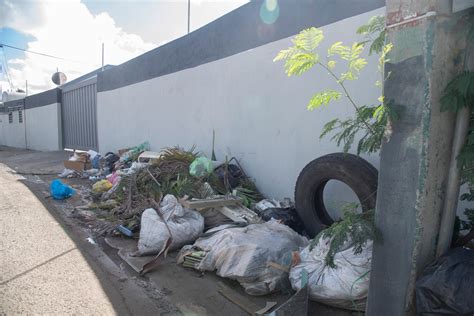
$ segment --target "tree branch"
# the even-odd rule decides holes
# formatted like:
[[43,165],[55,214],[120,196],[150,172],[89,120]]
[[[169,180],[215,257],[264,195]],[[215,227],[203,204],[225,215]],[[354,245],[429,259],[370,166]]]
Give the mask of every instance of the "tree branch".
[[[340,80],[327,66],[320,62],[317,63],[326,70],[327,70],[330,75],[335,78],[336,82],[340,85],[344,92],[345,96],[350,102],[351,104],[354,108],[356,112],[359,116],[360,118],[360,112],[359,108],[354,101],[350,96],[345,86]],[[361,118],[361,120],[374,137],[376,134],[370,126],[365,120]]]

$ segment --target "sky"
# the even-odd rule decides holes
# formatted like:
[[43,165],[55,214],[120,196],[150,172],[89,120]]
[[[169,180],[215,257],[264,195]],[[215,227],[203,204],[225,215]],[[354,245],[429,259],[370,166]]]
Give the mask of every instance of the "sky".
[[[187,0],[40,0],[0,0],[0,43],[58,57],[59,59],[25,52],[6,47],[0,48],[0,84],[3,91],[10,90],[10,80],[14,89],[24,89],[28,80],[28,94],[40,92],[54,87],[50,77],[58,70],[65,73],[69,81],[101,66],[101,45],[105,44],[105,64],[117,65],[141,54],[187,34]],[[248,2],[250,0],[191,0],[191,31],[201,27]]]

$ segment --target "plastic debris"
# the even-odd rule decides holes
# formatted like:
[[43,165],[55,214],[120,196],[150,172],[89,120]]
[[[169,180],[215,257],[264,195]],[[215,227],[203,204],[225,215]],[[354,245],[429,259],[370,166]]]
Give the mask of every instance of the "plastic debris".
[[[239,166],[232,164],[220,164],[215,170],[215,172],[222,183],[231,188],[234,188],[238,186],[240,182],[244,175],[243,171],[241,170]],[[214,165],[215,167],[215,163],[214,161]]]
[[117,172],[114,172],[110,174],[105,178],[113,185],[115,185],[120,182],[121,178],[118,174]]
[[100,171],[98,168],[91,168],[93,169],[89,169],[84,172],[89,176],[92,176],[97,175],[101,172]]
[[119,162],[120,157],[114,153],[110,152],[107,152],[105,156],[105,162],[106,166],[109,170],[111,172],[115,170],[115,164],[118,160]]
[[62,172],[62,173],[58,175],[61,178],[69,178],[69,177],[74,175],[76,172],[77,171],[73,170],[65,168]]
[[207,254],[197,262],[193,267],[201,271],[216,271],[219,276],[236,280],[242,285],[247,293],[253,295],[263,295],[284,289],[289,289],[288,272],[293,260],[293,252],[298,251],[309,243],[305,237],[299,235],[288,227],[273,220],[262,224],[252,224],[245,227],[232,228],[228,224],[205,232],[208,237],[199,238],[192,246],[185,246],[178,257],[178,262],[182,264],[190,253],[194,258],[196,251],[203,251]]
[[120,161],[123,162],[127,162],[135,160],[137,160],[139,155],[143,152],[146,151],[150,150],[150,146],[148,142],[147,141],[145,142],[132,148],[126,152],[120,157]]
[[111,189],[113,185],[107,180],[105,179],[103,180],[101,180],[93,184],[92,189],[94,193],[102,193],[107,191]]
[[159,253],[164,247],[168,240],[172,239],[169,250],[177,249],[186,244],[194,242],[202,232],[204,227],[204,218],[196,211],[185,209],[181,206],[173,195],[166,195],[160,205],[160,211],[162,216],[165,221],[158,215],[157,210],[150,208],[145,210],[142,214],[140,236],[138,244],[138,250],[141,255],[146,255]]
[[59,180],[57,179],[53,180],[50,186],[50,191],[51,195],[54,199],[59,200],[66,199],[74,195],[75,192],[76,191],[69,186],[64,184]]
[[290,227],[294,230],[300,234],[304,234],[304,225],[297,212],[293,204],[289,198],[285,198],[282,202],[272,199],[265,199],[257,203],[255,206],[256,213],[265,221],[268,221],[273,218]]
[[474,311],[474,250],[466,248],[455,248],[426,268],[421,276],[416,283],[416,301],[417,313],[431,315],[472,315]]
[[118,231],[124,235],[128,237],[133,237],[133,232],[129,229],[126,227],[122,225],[119,225],[117,228]]
[[205,177],[209,175],[213,172],[214,168],[214,166],[213,162],[209,159],[205,157],[197,157],[191,164],[189,168],[189,172],[192,176],[200,178]]

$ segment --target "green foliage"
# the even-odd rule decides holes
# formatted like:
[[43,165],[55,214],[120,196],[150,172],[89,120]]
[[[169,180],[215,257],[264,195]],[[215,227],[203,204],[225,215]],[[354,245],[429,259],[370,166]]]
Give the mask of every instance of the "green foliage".
[[299,48],[306,51],[312,51],[317,48],[324,38],[323,32],[321,30],[314,27],[312,27],[305,30],[304,30],[294,37],[293,41],[294,45]]
[[363,44],[371,42],[369,49],[369,54],[376,53],[378,54],[382,52],[385,42],[385,19],[383,15],[375,16],[370,19],[367,24],[363,25],[356,30],[357,34],[364,35],[365,40]]
[[[367,44],[371,42],[370,51],[380,53],[379,64],[379,69],[382,79],[375,84],[381,88],[382,82],[386,80],[383,70],[388,54],[392,48],[392,44],[385,45],[384,41],[385,37],[382,33],[385,27],[384,16],[372,17],[367,24],[360,27],[358,33],[363,34],[366,41],[346,46],[340,41],[333,44],[328,48],[326,62],[322,61],[316,50],[325,37],[322,31],[314,27],[301,31],[293,40],[293,46],[279,52],[273,61],[285,61],[284,68],[288,76],[300,75],[317,65],[330,75],[340,87],[340,91],[332,89],[328,89],[314,94],[307,105],[308,110],[313,110],[337,100],[344,96],[357,113],[354,118],[344,119],[336,119],[329,122],[324,126],[320,138],[334,132],[331,139],[336,141],[338,146],[343,145],[344,151],[348,152],[358,136],[362,137],[357,142],[357,153],[373,153],[378,151],[382,143],[386,124],[393,118],[385,108],[383,95],[378,98],[379,104],[358,106],[346,88],[345,82],[358,79],[360,73],[367,64],[367,60],[361,57]],[[337,64],[339,69],[343,70],[338,76],[335,71]],[[375,40],[370,40],[376,34]]]
[[442,106],[441,111],[447,111],[456,112],[464,107],[469,106],[474,106],[474,72],[465,71],[459,75],[450,82],[445,89],[444,94],[441,99]]
[[369,240],[377,240],[381,238],[374,224],[374,209],[363,213],[357,213],[358,203],[348,203],[343,209],[343,219],[340,221],[335,223],[328,228],[320,232],[310,243],[310,250],[323,239],[329,242],[329,250],[325,258],[326,265],[332,268],[337,268],[334,262],[334,256],[340,251],[349,247],[354,247],[354,254],[360,254]]
[[[324,125],[320,138],[325,136],[330,133],[334,133],[330,139],[336,142],[339,147],[342,143],[345,153],[349,150],[355,141],[357,135],[361,137],[357,143],[357,154],[364,153],[374,153],[378,151],[381,146],[389,116],[386,109],[382,104],[378,106],[361,106],[359,109],[359,113],[353,118],[342,120],[338,118],[330,121]],[[370,127],[370,131],[366,126],[367,123]]]
[[311,99],[308,105],[308,110],[313,110],[320,107],[322,105],[328,105],[331,100],[336,100],[340,98],[341,94],[340,92],[333,90],[326,90],[326,91],[315,94]]
[[324,38],[323,31],[313,27],[300,32],[292,41],[294,46],[284,50],[280,51],[273,61],[285,60],[285,69],[288,76],[296,75],[300,75],[312,68],[316,64],[319,62],[320,56],[314,51],[319,45]]
[[243,203],[245,207],[251,208],[253,203],[254,204],[263,199],[263,197],[259,192],[252,181],[244,181],[242,184],[235,188],[235,195],[241,198]]
[[458,165],[461,171],[461,175],[462,183],[467,183],[472,191],[474,191],[474,105],[471,109],[470,118],[469,128],[467,137],[466,142],[457,159]]

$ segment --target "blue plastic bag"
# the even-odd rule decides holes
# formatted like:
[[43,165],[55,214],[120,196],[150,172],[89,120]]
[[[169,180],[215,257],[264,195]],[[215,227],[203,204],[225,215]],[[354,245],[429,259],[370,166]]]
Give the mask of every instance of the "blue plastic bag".
[[67,199],[68,198],[75,194],[75,190],[68,186],[62,183],[60,180],[57,179],[53,181],[52,182],[50,186],[50,192],[52,197],[57,200]]

